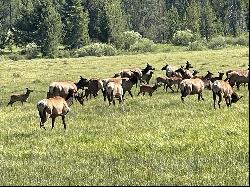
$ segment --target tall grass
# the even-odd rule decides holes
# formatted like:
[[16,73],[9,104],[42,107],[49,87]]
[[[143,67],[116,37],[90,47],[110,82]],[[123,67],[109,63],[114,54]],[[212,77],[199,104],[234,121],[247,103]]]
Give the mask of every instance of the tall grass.
[[[247,47],[234,48],[212,51],[196,51],[132,55],[128,55],[108,57],[88,57],[72,59],[55,59],[11,61],[0,62],[0,83],[1,87],[0,104],[0,185],[7,185],[249,185],[249,136],[248,132],[249,93],[246,87],[241,87],[237,93],[244,96],[240,101],[228,109],[223,101],[221,109],[213,109],[212,93],[208,90],[204,90],[205,101],[197,102],[197,96],[189,96],[185,98],[185,103],[181,103],[180,93],[165,92],[161,86],[151,97],[147,96],[137,96],[138,88],[133,88],[133,98],[126,94],[125,111],[119,105],[111,106],[104,102],[101,94],[95,99],[91,99],[82,106],[76,103],[72,106],[72,110],[66,117],[68,129],[64,130],[60,117],[56,121],[55,128],[51,130],[51,119],[46,123],[47,131],[40,129],[36,102],[45,97],[49,83],[56,80],[70,80],[77,81],[80,75],[89,78],[93,77],[104,78],[109,77],[125,68],[144,67],[147,62],[156,68],[151,84],[155,82],[156,76],[165,74],[159,69],[166,64],[184,65],[187,60],[202,74],[209,70],[215,73],[233,68],[247,68],[249,52]],[[12,108],[7,106],[11,92],[23,92],[26,86],[35,90],[30,96],[30,102],[23,105],[15,102]]]

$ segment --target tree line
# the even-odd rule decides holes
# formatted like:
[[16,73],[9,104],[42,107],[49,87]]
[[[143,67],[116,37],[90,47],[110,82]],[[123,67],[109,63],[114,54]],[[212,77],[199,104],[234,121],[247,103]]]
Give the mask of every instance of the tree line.
[[126,31],[134,31],[139,33],[144,37],[159,43],[171,43],[175,32],[181,30],[189,30],[196,35],[207,40],[219,35],[236,37],[244,33],[249,31],[249,4],[248,0],[0,0],[0,48],[3,49],[11,45],[15,45],[23,47],[32,42],[39,46],[43,55],[48,56],[56,53],[59,45],[69,49],[76,49],[89,44],[91,42],[99,42],[112,44],[119,46],[121,34]]

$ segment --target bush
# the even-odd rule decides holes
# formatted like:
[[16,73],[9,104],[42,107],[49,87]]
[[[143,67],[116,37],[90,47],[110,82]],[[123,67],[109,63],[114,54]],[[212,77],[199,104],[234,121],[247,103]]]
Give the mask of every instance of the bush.
[[25,59],[25,56],[18,54],[11,54],[7,56],[9,57],[8,58],[14,61],[23,60]]
[[243,34],[238,37],[227,37],[225,38],[226,42],[226,44],[235,46],[238,45],[245,46],[249,46],[249,38],[248,34]]
[[59,50],[58,53],[58,58],[70,58],[71,56],[71,51],[67,50]]
[[27,44],[25,48],[21,53],[22,54],[26,55],[27,60],[28,59],[31,59],[36,58],[39,54],[39,50],[37,45],[33,42],[28,44]]
[[186,50],[195,51],[201,51],[205,49],[206,47],[205,48],[205,43],[200,41],[193,41],[195,42],[190,42],[188,46],[188,49]]
[[116,43],[117,48],[127,50],[129,50],[131,46],[137,42],[141,39],[142,39],[142,37],[138,32],[130,31],[125,31],[127,32],[123,32],[120,37]]
[[187,31],[176,31],[176,32],[173,37],[172,43],[176,45],[181,45],[188,46],[190,42],[194,42],[195,40],[195,35],[189,30],[185,30]]
[[209,41],[207,45],[209,49],[221,49],[226,47],[226,41],[225,37],[219,36],[218,37],[212,38],[211,41]]
[[80,57],[89,56],[112,56],[116,54],[116,48],[111,45],[103,43],[92,43],[94,44],[87,45],[75,51],[76,55],[76,56]]
[[146,38],[144,38],[140,40],[135,43],[136,44],[131,45],[130,50],[130,51],[135,52],[148,52],[153,51],[154,43],[153,41]]
[[249,38],[248,34],[243,34],[238,37],[234,38],[233,39],[233,45],[236,45],[249,46]]

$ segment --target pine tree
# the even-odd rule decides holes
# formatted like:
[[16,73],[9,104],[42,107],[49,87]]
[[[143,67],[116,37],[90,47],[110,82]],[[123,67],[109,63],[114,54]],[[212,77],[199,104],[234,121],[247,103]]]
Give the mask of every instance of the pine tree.
[[0,0],[0,26],[1,24],[0,29],[0,48],[3,49],[6,47],[7,43],[7,34],[10,27],[9,18],[10,13],[9,10],[10,2],[4,0]]
[[235,37],[239,35],[240,31],[240,23],[241,19],[243,16],[241,14],[241,5],[239,0],[229,0],[227,1],[227,5],[226,20],[225,18],[227,25],[226,23],[227,28],[227,32]]
[[63,20],[64,25],[63,29],[65,34],[63,39],[64,43],[67,47],[71,49],[74,48],[79,48],[89,43],[90,41],[89,35],[88,32],[88,24],[89,22],[87,13],[83,11],[80,0],[66,0],[65,4],[64,5],[63,14],[64,16],[62,20]]
[[54,6],[51,2],[50,0],[40,0],[40,3],[36,5],[35,9],[33,13],[36,18],[37,30],[35,37],[35,43],[39,45],[41,47],[41,51],[43,55],[44,56],[55,57],[57,56],[58,48],[60,44],[61,40],[62,26],[61,19],[59,14],[56,10]]
[[179,22],[180,24],[178,12],[176,7],[172,6],[171,9],[168,10],[166,14],[168,15],[166,15],[167,21],[166,19],[167,23],[167,32],[168,34],[167,39],[170,41],[172,38],[174,34],[177,30],[180,30],[180,27]]
[[197,2],[197,0],[190,0],[188,4],[187,10],[187,14],[185,15],[187,15],[186,19],[187,17],[186,24],[186,29],[188,29],[192,31],[194,33],[199,34],[199,29],[200,17],[200,13],[199,6]]
[[92,41],[108,42],[108,23],[107,16],[105,12],[103,0],[86,0],[85,2],[85,6],[89,14],[89,35]]
[[107,16],[108,30],[108,41],[114,43],[118,41],[122,33],[127,30],[126,19],[122,10],[122,4],[121,0],[106,0],[104,9]]
[[201,5],[200,3],[201,11],[201,17],[200,30],[201,36],[205,37],[207,41],[208,40],[216,33],[216,28],[214,23],[216,19],[216,17],[214,13],[210,3],[209,0],[201,0]]

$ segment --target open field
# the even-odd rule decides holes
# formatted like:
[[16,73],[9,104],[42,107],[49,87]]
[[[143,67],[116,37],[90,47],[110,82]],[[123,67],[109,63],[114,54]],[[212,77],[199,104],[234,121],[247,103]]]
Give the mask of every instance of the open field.
[[[104,103],[101,93],[96,99],[91,99],[81,106],[77,102],[71,107],[71,111],[66,117],[68,129],[64,130],[60,118],[56,119],[55,129],[51,130],[51,118],[46,124],[47,130],[45,131],[39,128],[39,121],[36,103],[45,97],[50,82],[57,80],[69,80],[78,81],[80,75],[89,78],[95,77],[102,78],[109,77],[125,68],[144,67],[148,63],[157,68],[150,83],[153,84],[157,75],[164,75],[165,71],[160,70],[166,63],[170,64],[183,65],[187,60],[203,75],[209,70],[215,74],[219,71],[224,71],[234,68],[247,68],[249,57],[249,49],[245,47],[236,47],[221,50],[205,51],[186,51],[166,53],[132,55],[109,57],[89,57],[72,59],[43,59],[19,61],[6,61],[0,62],[0,86],[1,90],[0,101],[0,185],[249,185],[249,93],[247,87],[241,87],[238,93],[244,97],[228,110],[223,99],[221,109],[213,109],[212,91],[205,90],[203,94],[205,101],[197,102],[197,96],[186,96],[185,103],[181,103],[180,93],[165,92],[161,86],[153,95],[151,99],[149,96],[137,96],[138,88],[133,88],[133,99],[126,92],[125,109],[124,113],[119,105],[109,107],[108,103]],[[34,89],[29,98],[30,103],[14,103],[13,107],[6,107],[11,92],[22,92],[27,87]]]

